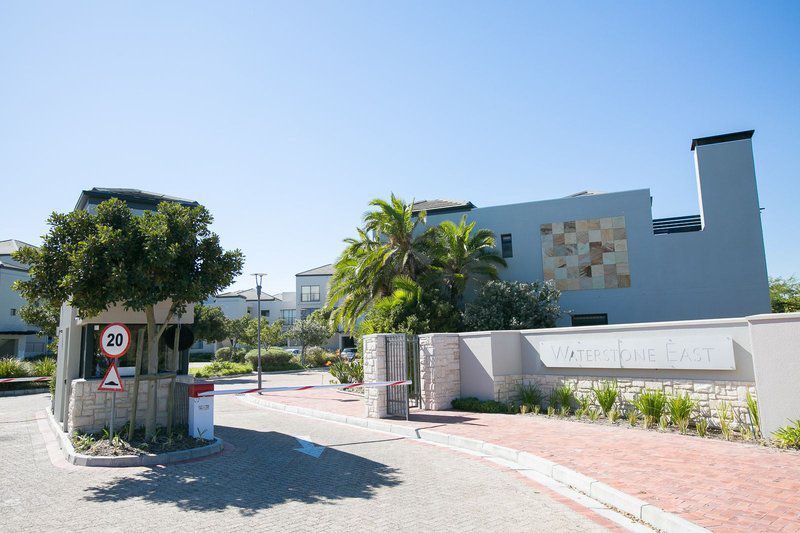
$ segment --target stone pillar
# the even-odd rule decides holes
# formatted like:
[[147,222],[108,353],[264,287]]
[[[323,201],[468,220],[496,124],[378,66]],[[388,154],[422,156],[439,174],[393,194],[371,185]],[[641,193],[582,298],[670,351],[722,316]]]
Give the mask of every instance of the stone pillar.
[[455,333],[435,333],[419,335],[420,357],[420,384],[422,408],[426,410],[442,410],[451,408],[451,401],[460,396],[461,389],[460,370],[460,356],[459,335]]
[[[386,338],[389,334],[374,334],[363,337],[363,355],[364,383],[386,381]],[[384,386],[379,388],[365,388],[364,393],[367,418],[387,418],[387,390]]]

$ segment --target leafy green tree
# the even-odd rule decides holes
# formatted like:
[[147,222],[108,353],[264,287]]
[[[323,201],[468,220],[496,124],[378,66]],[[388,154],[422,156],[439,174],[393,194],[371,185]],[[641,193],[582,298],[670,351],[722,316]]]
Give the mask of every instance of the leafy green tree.
[[345,239],[346,247],[336,263],[328,295],[327,308],[331,311],[334,323],[342,325],[346,331],[353,332],[357,320],[379,299],[392,293],[394,280],[397,276],[404,275],[414,279],[426,268],[428,260],[425,254],[425,233],[417,230],[426,223],[425,211],[413,215],[413,204],[407,204],[393,194],[388,202],[380,199],[371,200],[370,205],[375,208],[364,215],[364,226],[358,230],[358,237]]
[[60,317],[60,305],[55,304],[47,300],[42,299],[31,303],[27,303],[19,308],[19,315],[22,320],[28,324],[35,326],[39,329],[38,336],[45,336],[53,338],[52,342],[48,344],[47,348],[51,353],[56,353],[58,348],[58,342],[57,333]]
[[194,322],[192,328],[194,335],[196,339],[212,343],[221,341],[228,338],[226,324],[226,318],[220,308],[215,306],[207,306],[199,304],[194,307]]
[[431,269],[440,275],[449,297],[450,303],[455,307],[463,307],[463,297],[470,279],[498,279],[498,266],[505,267],[507,262],[495,251],[495,237],[492,231],[485,229],[475,230],[475,222],[467,223],[465,214],[458,224],[447,220],[429,230],[430,237],[427,254],[431,257]]
[[255,345],[255,339],[249,335],[255,326],[256,320],[252,317],[248,315],[243,316],[235,319],[226,319],[225,325],[226,337],[229,341],[231,345],[231,357],[234,361],[238,359],[237,345],[241,342],[250,345]]
[[[286,337],[286,333],[283,320],[277,320],[270,324],[266,319],[262,319],[261,326],[261,339],[262,347],[267,347],[284,344]],[[258,323],[257,318],[251,318],[248,324],[244,335],[241,339],[244,343],[256,348],[258,344]]]
[[464,316],[465,325],[468,331],[503,330],[512,330],[554,327],[562,312],[558,303],[560,294],[552,281],[541,283],[528,283],[501,281],[489,281],[483,285],[477,298],[472,302],[467,304]]
[[288,331],[287,336],[301,344],[301,364],[305,364],[305,354],[307,347],[314,346],[319,346],[326,342],[333,334],[333,332],[329,322],[325,320],[322,314],[318,310],[313,312],[304,319],[296,320],[290,330]]
[[[173,315],[184,312],[187,304],[202,301],[230,284],[242,270],[243,258],[241,251],[223,251],[218,236],[208,229],[213,219],[205,207],[186,207],[176,203],[162,202],[155,211],[147,211],[137,217],[122,200],[112,199],[98,205],[95,213],[81,210],[63,214],[53,213],[48,221],[50,229],[39,249],[24,248],[15,253],[15,259],[30,265],[30,279],[17,282],[16,288],[29,302],[41,299],[56,303],[65,302],[74,307],[81,318],[92,317],[117,304],[134,311],[144,312],[147,323],[147,367],[150,374],[158,373],[158,342]],[[148,390],[145,426],[147,436],[152,436],[156,428],[156,387],[150,386]],[[155,305],[165,301],[170,303],[167,315],[160,326],[156,324]]]
[[770,277],[769,282],[769,288],[772,312],[777,313],[796,312],[800,311],[800,282],[793,276],[785,278],[781,277]]
[[358,330],[359,337],[373,333],[403,333],[418,334],[434,332],[452,332],[461,330],[461,314],[442,292],[439,287],[434,285],[423,287],[406,276],[398,276],[395,280],[395,290],[391,295],[380,299],[367,313]]

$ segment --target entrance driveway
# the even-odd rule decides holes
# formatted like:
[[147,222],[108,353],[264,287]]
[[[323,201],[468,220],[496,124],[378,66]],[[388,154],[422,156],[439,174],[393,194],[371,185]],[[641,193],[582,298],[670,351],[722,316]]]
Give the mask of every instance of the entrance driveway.
[[[582,513],[551,497],[545,490],[484,461],[453,451],[356,428],[252,407],[232,397],[216,398],[217,433],[228,445],[220,456],[165,467],[120,469],[75,467],[64,462],[61,453],[48,448],[43,413],[50,398],[45,394],[25,397],[0,398],[0,531],[73,531],[102,529],[109,531],[179,531],[196,530],[233,531],[400,531],[597,531],[605,529]],[[296,437],[325,447],[319,458],[295,450],[302,447]]]

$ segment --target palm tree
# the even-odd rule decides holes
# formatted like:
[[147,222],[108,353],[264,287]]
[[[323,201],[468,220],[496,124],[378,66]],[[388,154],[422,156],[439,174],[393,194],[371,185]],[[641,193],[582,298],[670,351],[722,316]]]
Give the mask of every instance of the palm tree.
[[332,310],[332,319],[346,330],[352,332],[359,317],[381,298],[388,296],[393,293],[395,277],[405,276],[412,280],[423,272],[428,262],[425,253],[426,233],[418,230],[426,223],[426,212],[413,213],[413,204],[407,204],[393,194],[389,201],[378,199],[372,200],[369,205],[378,208],[364,214],[364,228],[358,230],[358,237],[346,239],[346,248],[335,264],[326,306]]
[[428,244],[430,257],[432,258],[431,269],[442,275],[442,281],[448,291],[451,304],[458,307],[462,305],[463,296],[469,279],[474,278],[498,279],[498,266],[506,267],[506,261],[496,253],[495,247],[496,241],[492,231],[485,229],[474,230],[476,222],[466,223],[466,216],[463,216],[458,224],[451,221],[444,221],[437,226],[429,230],[430,238]]

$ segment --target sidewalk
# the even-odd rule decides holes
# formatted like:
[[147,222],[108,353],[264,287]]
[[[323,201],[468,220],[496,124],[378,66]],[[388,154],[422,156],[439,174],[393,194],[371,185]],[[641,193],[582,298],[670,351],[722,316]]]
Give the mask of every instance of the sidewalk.
[[[606,483],[612,487],[714,531],[769,531],[800,532],[800,453],[780,451],[759,446],[620,427],[611,427],[539,417],[469,413],[452,411],[412,411],[411,421],[390,420],[392,423],[480,440],[534,454]],[[264,400],[355,417],[364,417],[364,402],[358,397],[328,390],[310,391],[300,394],[291,392],[262,395]]]

